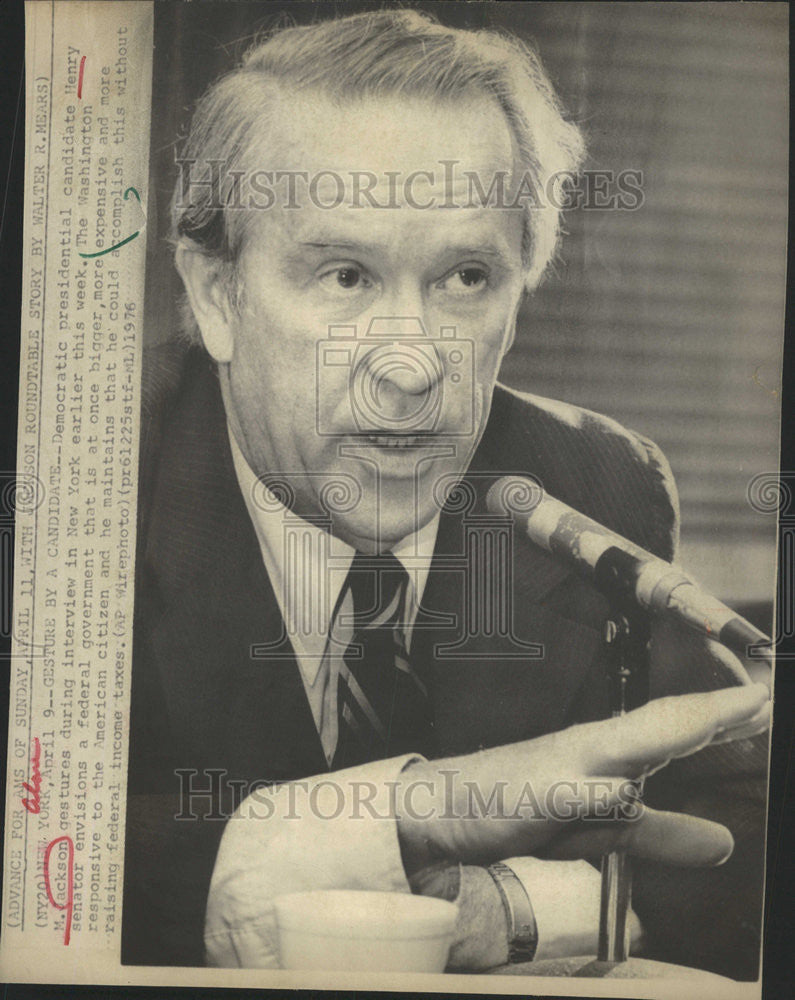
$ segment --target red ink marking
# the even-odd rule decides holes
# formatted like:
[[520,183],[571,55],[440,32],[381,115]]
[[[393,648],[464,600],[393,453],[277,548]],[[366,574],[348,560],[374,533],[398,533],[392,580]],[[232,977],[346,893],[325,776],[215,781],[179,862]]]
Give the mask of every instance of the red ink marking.
[[23,790],[31,794],[31,798],[23,798],[22,803],[25,809],[30,813],[37,814],[40,812],[40,790],[41,786],[40,759],[41,754],[39,738],[33,737],[33,752],[31,756],[31,774],[30,783],[26,782],[22,784]]
[[[64,945],[69,945],[70,941],[73,909],[74,881],[74,844],[71,837],[66,834],[51,841],[47,846],[44,858],[43,868],[45,887],[49,901],[55,908],[66,912],[66,919],[64,933]],[[53,849],[61,842],[67,843],[67,879],[66,902],[61,904],[55,899],[51,891],[49,867],[50,855]]]
[[86,59],[86,55],[82,55],[80,62],[77,95],[79,100],[82,96],[82,88],[84,72],[84,68]]

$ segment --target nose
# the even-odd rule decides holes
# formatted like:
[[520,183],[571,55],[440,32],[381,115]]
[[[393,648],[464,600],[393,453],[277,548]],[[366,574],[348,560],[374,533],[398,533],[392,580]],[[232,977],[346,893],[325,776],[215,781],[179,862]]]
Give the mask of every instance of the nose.
[[444,378],[442,361],[436,344],[428,335],[420,318],[415,316],[400,317],[375,317],[370,324],[366,335],[367,351],[363,359],[367,374],[373,381],[373,395],[380,395],[393,389],[404,395],[415,396],[430,393]]
[[443,375],[440,357],[434,344],[393,344],[377,347],[368,354],[366,360],[367,375],[372,381],[372,392],[376,399],[388,395],[391,390],[410,396],[418,396],[430,393],[442,380]]

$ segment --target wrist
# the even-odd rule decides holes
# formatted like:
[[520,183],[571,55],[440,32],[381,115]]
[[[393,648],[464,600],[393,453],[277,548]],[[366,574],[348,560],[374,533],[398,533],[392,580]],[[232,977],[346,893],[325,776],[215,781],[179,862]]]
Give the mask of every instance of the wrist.
[[508,940],[509,930],[501,897],[494,881],[485,868],[477,866],[462,866],[460,888],[457,902],[459,913],[456,929],[456,938],[450,950],[447,969],[452,970],[479,971],[493,968],[507,964],[509,955]]
[[446,860],[417,871],[409,877],[409,882],[412,893],[446,900],[452,902],[457,902],[461,890],[462,872],[463,866],[459,864],[450,864]]
[[409,880],[417,873],[445,862],[454,863],[458,860],[447,854],[431,835],[443,810],[443,804],[440,800],[440,776],[436,766],[422,760],[410,762],[401,773],[401,780],[396,790],[396,824],[401,857],[406,876]]

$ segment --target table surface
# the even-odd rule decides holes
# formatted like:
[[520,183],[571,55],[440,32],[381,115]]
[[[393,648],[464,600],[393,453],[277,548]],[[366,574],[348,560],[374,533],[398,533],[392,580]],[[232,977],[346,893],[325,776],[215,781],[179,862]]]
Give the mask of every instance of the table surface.
[[639,958],[631,958],[625,963],[609,963],[597,962],[593,956],[580,956],[499,966],[488,971],[490,975],[539,976],[630,979],[634,978],[651,979],[655,978],[680,979],[706,984],[733,983],[733,981],[721,976],[694,968]]

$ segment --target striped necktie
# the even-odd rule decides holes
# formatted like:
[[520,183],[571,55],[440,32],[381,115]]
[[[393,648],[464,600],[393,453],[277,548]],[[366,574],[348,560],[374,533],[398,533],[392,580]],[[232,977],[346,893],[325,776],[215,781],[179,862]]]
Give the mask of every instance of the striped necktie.
[[340,664],[337,691],[338,739],[333,765],[337,769],[411,752],[429,753],[432,730],[426,686],[410,665],[406,647],[406,596],[410,578],[392,552],[372,557],[357,552],[342,590],[337,610],[338,616],[346,603],[346,593],[352,597],[353,616],[343,623],[353,632]]

